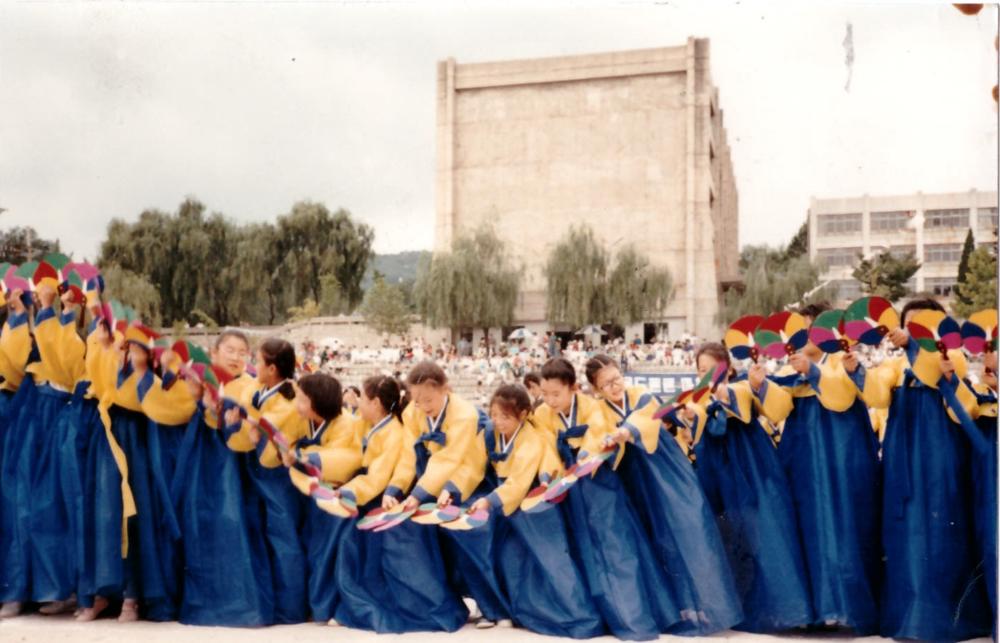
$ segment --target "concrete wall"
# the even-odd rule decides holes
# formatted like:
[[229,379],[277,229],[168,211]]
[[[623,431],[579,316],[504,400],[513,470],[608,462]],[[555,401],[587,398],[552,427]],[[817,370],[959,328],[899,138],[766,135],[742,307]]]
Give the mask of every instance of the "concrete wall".
[[690,39],[685,46],[543,59],[466,64],[442,61],[438,68],[437,250],[448,249],[455,237],[484,223],[492,225],[513,251],[515,260],[525,268],[523,295],[515,316],[520,324],[544,322],[544,265],[550,251],[574,223],[588,223],[611,251],[632,243],[656,264],[670,269],[676,285],[675,299],[663,316],[679,334],[684,329],[707,336],[714,329],[720,279],[735,279],[738,248],[735,185],[717,93],[710,83],[707,40]]

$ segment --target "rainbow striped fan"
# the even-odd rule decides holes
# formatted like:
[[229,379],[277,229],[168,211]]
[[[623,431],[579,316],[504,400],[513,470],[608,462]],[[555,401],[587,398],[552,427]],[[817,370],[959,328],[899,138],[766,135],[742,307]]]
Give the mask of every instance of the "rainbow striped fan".
[[836,353],[842,351],[849,352],[851,347],[851,340],[845,335],[844,310],[828,310],[817,316],[809,330],[809,341],[826,353]]
[[808,341],[808,328],[804,317],[797,313],[789,311],[783,311],[772,315],[763,321],[754,335],[754,340],[760,354],[776,359],[790,355],[805,347]]
[[471,512],[462,512],[456,520],[446,522],[441,524],[442,527],[449,530],[464,531],[471,530],[486,525],[489,519],[489,512],[485,510],[479,510]]
[[545,494],[548,488],[548,484],[541,484],[529,492],[522,501],[520,505],[520,510],[529,513],[540,513],[546,511],[555,505],[544,501]]
[[975,312],[961,325],[961,332],[964,348],[974,355],[986,352],[996,352],[998,340],[998,312],[994,308]]
[[387,517],[388,512],[380,507],[376,507],[369,512],[357,522],[357,529],[365,531],[375,529],[375,528],[384,524],[387,522]]
[[930,352],[946,353],[948,350],[957,349],[962,346],[962,339],[960,326],[956,321],[942,312],[931,310],[921,310],[914,314],[911,320],[907,325],[907,329],[911,336],[919,345],[921,349]]
[[879,345],[888,333],[900,327],[899,315],[888,300],[880,297],[864,297],[850,304],[844,313],[844,332],[852,341],[866,345],[875,346]]
[[762,316],[751,315],[740,318],[731,324],[724,337],[724,344],[735,360],[751,359],[755,361],[758,357],[758,349],[754,339],[754,334],[764,320]]
[[420,505],[411,518],[412,522],[425,525],[438,525],[455,520],[460,516],[461,510],[458,506],[450,505],[440,507],[434,502]]
[[416,508],[407,510],[402,509],[402,505],[397,505],[397,507],[382,516],[384,522],[378,526],[374,527],[373,531],[378,532],[384,531],[395,527],[406,521],[416,512]]

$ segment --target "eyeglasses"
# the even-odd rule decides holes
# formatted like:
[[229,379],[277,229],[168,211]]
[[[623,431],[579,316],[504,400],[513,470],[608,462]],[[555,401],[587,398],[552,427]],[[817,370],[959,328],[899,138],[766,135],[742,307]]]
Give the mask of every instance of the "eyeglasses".
[[624,385],[624,380],[623,376],[619,374],[598,387],[598,389],[605,392],[612,388]]

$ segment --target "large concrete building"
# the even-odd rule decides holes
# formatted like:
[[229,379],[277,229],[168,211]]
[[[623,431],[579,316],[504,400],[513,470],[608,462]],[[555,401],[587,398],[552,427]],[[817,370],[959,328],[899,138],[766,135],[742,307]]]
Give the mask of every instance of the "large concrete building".
[[949,297],[958,275],[958,266],[967,232],[972,229],[976,245],[997,248],[998,210],[997,192],[971,190],[967,192],[930,194],[919,193],[899,196],[865,196],[851,198],[811,199],[809,214],[809,245],[811,258],[825,265],[824,279],[838,288],[840,300],[853,300],[861,295],[860,284],[851,275],[861,256],[869,257],[887,250],[896,254],[914,253],[922,265],[908,285],[912,292],[929,292],[944,298]]
[[656,265],[668,267],[676,284],[674,300],[657,321],[660,332],[675,337],[686,331],[708,337],[715,329],[721,289],[737,278],[738,242],[737,195],[718,91],[711,83],[708,40],[691,38],[682,46],[539,59],[460,64],[451,59],[439,63],[437,81],[437,204],[436,249],[446,251],[457,236],[489,223],[508,244],[525,273],[516,319],[534,330],[546,327],[544,266],[550,251],[574,224],[589,224],[611,253],[631,243]]

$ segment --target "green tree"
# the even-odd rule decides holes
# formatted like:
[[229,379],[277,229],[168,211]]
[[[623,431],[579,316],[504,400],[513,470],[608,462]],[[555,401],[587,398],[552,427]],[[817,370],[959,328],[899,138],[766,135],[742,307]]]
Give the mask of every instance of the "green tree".
[[376,272],[374,283],[367,293],[360,309],[361,314],[365,317],[366,323],[380,334],[389,335],[403,335],[408,332],[410,325],[409,315],[410,311],[406,305],[402,291],[397,287],[386,283],[382,275]]
[[21,264],[30,260],[39,260],[43,255],[53,252],[60,252],[59,240],[40,239],[33,227],[27,227],[14,227],[0,232],[0,261],[16,264]]
[[966,283],[968,274],[970,256],[975,249],[975,243],[972,229],[970,228],[967,233],[964,244],[963,249],[958,268],[957,281],[953,288],[954,298],[955,300],[965,306],[970,305],[971,301],[967,298],[963,292],[963,288]]
[[102,275],[105,281],[106,297],[116,299],[133,308],[140,316],[144,323],[155,326],[160,325],[160,296],[156,288],[142,276],[113,264],[102,267]]
[[307,298],[301,305],[290,307],[287,312],[289,316],[289,321],[294,322],[303,321],[314,318],[320,315],[320,305],[312,299]]
[[521,271],[512,265],[505,245],[492,229],[483,227],[471,234],[456,239],[451,252],[434,253],[428,261],[422,262],[414,288],[414,298],[421,317],[432,326],[451,329],[453,340],[461,329],[487,328],[509,325],[513,320],[513,313],[520,287]]
[[551,251],[545,267],[546,288],[546,319],[553,324],[566,323],[577,327],[593,323],[603,323],[609,318],[609,304],[607,300],[607,278],[609,270],[609,260],[608,253],[595,237],[592,229],[588,226],[572,226],[566,235]]
[[961,317],[966,317],[980,310],[991,308],[997,308],[998,303],[997,296],[997,258],[985,247],[976,248],[969,256],[966,277],[961,289],[966,300],[960,300],[956,297],[952,305],[954,312]]
[[740,269],[743,276],[743,288],[730,290],[724,294],[718,317],[721,323],[728,324],[745,315],[768,315],[794,305],[800,305],[828,299],[831,294],[830,289],[820,286],[821,267],[810,261],[806,253],[788,253],[786,248],[773,249],[766,246],[748,246],[741,252]]
[[851,275],[861,283],[862,290],[865,294],[882,297],[894,302],[906,295],[908,291],[906,284],[911,277],[919,270],[921,264],[912,252],[897,257],[887,250],[869,259],[862,259]]
[[631,244],[619,252],[608,280],[606,299],[608,303],[608,322],[621,326],[642,321],[653,316],[658,316],[666,307],[670,300],[673,290],[672,279],[668,270],[653,268],[648,258],[640,255]]

